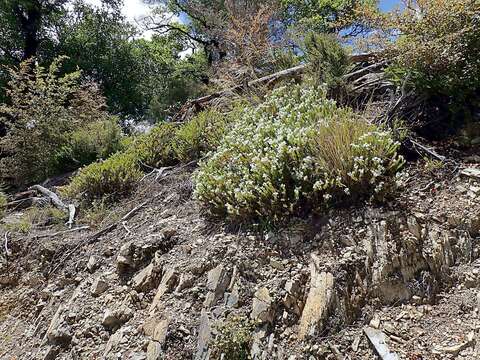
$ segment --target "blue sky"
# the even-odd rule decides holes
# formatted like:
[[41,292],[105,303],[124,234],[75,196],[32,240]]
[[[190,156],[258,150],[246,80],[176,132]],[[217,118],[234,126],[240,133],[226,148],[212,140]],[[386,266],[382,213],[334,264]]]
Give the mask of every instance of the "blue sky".
[[389,11],[391,10],[400,4],[400,0],[380,0],[380,6],[381,10],[385,11]]

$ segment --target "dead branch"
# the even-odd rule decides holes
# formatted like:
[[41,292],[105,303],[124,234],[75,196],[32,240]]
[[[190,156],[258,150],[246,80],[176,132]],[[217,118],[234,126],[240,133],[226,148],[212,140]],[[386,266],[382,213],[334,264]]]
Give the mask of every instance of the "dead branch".
[[37,197],[33,196],[28,198],[23,198],[16,200],[11,201],[2,206],[3,207],[7,209],[13,210],[24,209],[32,206],[46,201],[44,197]]
[[123,221],[122,224],[123,228],[127,231],[128,235],[131,235],[132,232],[131,231],[127,226],[126,221]]
[[59,209],[63,211],[68,211],[68,207],[58,196],[58,195],[51,191],[40,185],[34,185],[29,188],[29,190],[35,190],[39,192],[48,197],[53,205]]
[[63,231],[61,231],[53,233],[37,235],[33,236],[37,239],[51,237],[62,235],[79,231],[87,230],[91,227],[86,225],[87,226],[82,226],[75,228]]
[[74,218],[76,213],[76,209],[74,205],[73,204],[69,204],[68,207],[69,218],[66,224],[71,230],[71,228],[73,224]]
[[8,247],[8,237],[9,231],[6,231],[4,235],[4,241],[5,257],[8,262],[8,258],[11,254],[11,253]]
[[423,152],[440,161],[443,162],[446,160],[446,157],[438,154],[432,149],[428,148],[425,146],[417,142],[412,139],[409,139],[410,142],[419,154],[421,154],[421,152]]

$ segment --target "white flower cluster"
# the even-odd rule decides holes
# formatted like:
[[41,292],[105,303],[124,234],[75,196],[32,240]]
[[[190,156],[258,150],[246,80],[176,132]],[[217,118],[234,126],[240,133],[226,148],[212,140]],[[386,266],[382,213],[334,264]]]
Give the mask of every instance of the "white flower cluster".
[[319,126],[327,128],[335,122],[353,118],[351,111],[338,108],[334,101],[327,99],[322,89],[296,85],[277,89],[261,106],[243,111],[233,129],[224,139],[219,148],[202,163],[196,175],[196,197],[208,206],[212,213],[240,220],[252,220],[265,219],[271,222],[276,222],[296,213],[304,206],[311,208],[321,208],[327,203],[337,199],[353,196],[354,192],[363,191],[357,184],[366,182],[380,189],[383,185],[377,179],[384,181],[393,167],[392,162],[399,162],[396,152],[398,144],[394,143],[389,134],[379,130],[366,133],[356,139],[344,161],[351,164],[348,174],[326,167],[314,144],[322,144],[322,139],[317,139]]

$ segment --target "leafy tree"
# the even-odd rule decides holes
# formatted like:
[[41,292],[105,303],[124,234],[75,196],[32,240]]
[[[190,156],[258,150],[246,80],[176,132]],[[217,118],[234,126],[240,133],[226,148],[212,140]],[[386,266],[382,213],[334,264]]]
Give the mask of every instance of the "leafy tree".
[[[8,0],[0,3],[0,65],[18,65],[21,60],[33,56],[39,64],[48,66],[58,55],[67,56],[60,70],[64,73],[73,72],[80,68],[85,79],[94,81],[100,85],[111,111],[126,117],[140,118],[145,117],[158,118],[167,116],[171,106],[197,95],[204,71],[203,57],[198,55],[185,59],[180,54],[188,47],[185,35],[177,33],[166,36],[154,36],[151,40],[141,39],[139,30],[127,21],[121,13],[122,0],[105,0],[97,7],[88,4],[82,0],[30,0],[16,1]],[[8,72],[0,68],[0,101],[8,78]],[[35,16],[39,18],[37,22],[26,18]],[[36,46],[31,45],[32,39],[36,39]],[[34,34],[27,33],[28,28]]]
[[345,29],[347,35],[355,35],[361,33],[363,29],[356,16],[356,10],[359,8],[375,8],[377,4],[377,0],[312,0],[308,1],[300,0],[280,0],[284,8],[284,21],[289,25],[299,26],[305,30],[321,32],[338,32]]

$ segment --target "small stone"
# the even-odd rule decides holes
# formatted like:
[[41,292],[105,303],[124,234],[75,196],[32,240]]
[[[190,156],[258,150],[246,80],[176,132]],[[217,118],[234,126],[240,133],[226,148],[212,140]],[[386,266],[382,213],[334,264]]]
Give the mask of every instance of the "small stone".
[[274,315],[272,305],[273,300],[272,299],[267,288],[263,287],[256,291],[254,296],[251,315],[251,318],[262,323],[268,322],[272,324]]
[[153,336],[152,335],[153,340],[157,342],[163,346],[165,342],[170,322],[171,321],[167,318],[160,320],[156,325],[154,329]]
[[229,274],[223,266],[224,265],[219,265],[208,272],[207,287],[209,291],[205,299],[204,304],[205,307],[210,307],[214,305],[218,300],[222,298],[227,287],[229,286],[230,280]]
[[103,277],[98,277],[93,283],[90,290],[93,296],[98,296],[105,292],[108,288],[108,284],[104,279]]
[[57,310],[50,324],[46,334],[48,340],[50,344],[55,345],[68,346],[72,338],[72,334],[71,329],[65,319],[64,314],[65,306],[60,306]]
[[467,169],[463,169],[460,173],[462,176],[471,178],[480,179],[480,169],[474,168],[465,168]]
[[150,308],[150,312],[154,312],[155,310],[160,304],[161,299],[165,293],[172,291],[175,287],[177,283],[178,279],[178,275],[175,269],[171,268],[166,271],[162,278],[160,285],[159,285],[155,296],[153,300]]
[[370,326],[376,329],[379,329],[381,321],[378,315],[377,314],[375,315],[374,316],[370,322]]
[[108,308],[105,312],[102,320],[102,324],[105,328],[110,329],[114,329],[119,327],[125,323],[133,317],[133,312],[131,309],[124,306],[112,311]]
[[480,193],[480,187],[476,186],[470,186],[470,189],[468,189],[476,195],[479,195]]
[[100,267],[101,262],[100,258],[94,255],[91,255],[89,259],[86,266],[88,271],[91,273],[92,273],[97,269]]
[[274,259],[270,259],[270,266],[275,269],[281,271],[285,270],[285,268],[283,264],[279,261]]
[[122,245],[117,256],[117,269],[119,273],[122,273],[126,271],[131,267],[133,267],[134,263],[133,264],[132,252],[133,242],[131,241]]
[[236,307],[239,301],[239,294],[237,286],[236,288],[235,286],[231,293],[227,293],[226,296],[226,302],[225,302],[228,307]]
[[149,265],[138,273],[136,274],[132,280],[134,289],[138,291],[148,291],[155,286],[155,280],[156,274],[154,270],[154,266],[152,262],[150,265]]
[[210,321],[208,313],[203,309],[200,318],[200,324],[198,330],[198,337],[197,335],[198,340],[196,352],[194,359],[198,360],[209,359],[210,351],[208,346],[211,336],[212,329],[211,328]]
[[178,284],[178,285],[175,290],[175,293],[180,293],[184,290],[189,288],[193,286],[195,279],[191,274],[182,274],[180,277]]
[[58,347],[54,346],[49,346],[43,358],[43,360],[54,360],[57,356],[59,354],[60,350]]
[[106,358],[108,354],[118,346],[122,341],[123,337],[123,333],[122,329],[120,329],[111,335],[105,347],[104,354],[104,358]]
[[149,341],[147,349],[147,360],[160,360],[164,359],[161,345],[158,342],[154,341]]

